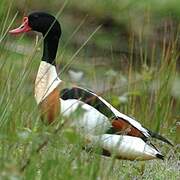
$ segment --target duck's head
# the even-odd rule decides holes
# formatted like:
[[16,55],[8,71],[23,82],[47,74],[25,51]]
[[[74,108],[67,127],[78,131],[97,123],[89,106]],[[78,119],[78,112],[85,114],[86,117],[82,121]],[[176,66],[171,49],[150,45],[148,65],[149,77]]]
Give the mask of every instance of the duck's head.
[[45,36],[47,34],[55,33],[55,34],[59,35],[61,34],[61,30],[60,25],[56,18],[53,16],[47,13],[43,12],[36,12],[29,14],[30,15],[24,17],[22,25],[17,28],[10,31],[8,31],[12,34],[19,34],[25,32],[31,31],[36,31],[41,33]]
[[61,35],[61,28],[59,23],[57,19],[53,16],[47,13],[43,12],[34,12],[24,17],[23,20],[22,24],[17,28],[10,31],[8,32],[14,35],[19,34],[30,31],[36,31],[42,33],[44,37],[44,48],[42,60],[43,60],[49,63],[53,64],[54,62],[57,50],[59,39]]

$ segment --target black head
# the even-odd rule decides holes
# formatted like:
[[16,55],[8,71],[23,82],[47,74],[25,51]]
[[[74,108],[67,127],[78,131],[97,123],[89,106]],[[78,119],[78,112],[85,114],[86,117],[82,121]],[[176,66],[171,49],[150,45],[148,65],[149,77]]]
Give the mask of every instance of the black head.
[[59,36],[61,35],[61,28],[59,23],[55,17],[47,13],[43,12],[36,12],[29,14],[28,19],[28,23],[32,30],[40,32],[41,32],[44,36],[47,35],[54,33],[52,34]]
[[11,34],[19,34],[25,32],[31,31],[31,30],[39,32],[43,34],[44,38],[44,44],[43,55],[42,60],[52,64],[55,64],[55,59],[58,45],[60,36],[61,36],[61,28],[59,23],[57,19],[53,16],[47,13],[43,12],[34,12],[23,18],[23,22],[21,26],[20,27],[10,31]]

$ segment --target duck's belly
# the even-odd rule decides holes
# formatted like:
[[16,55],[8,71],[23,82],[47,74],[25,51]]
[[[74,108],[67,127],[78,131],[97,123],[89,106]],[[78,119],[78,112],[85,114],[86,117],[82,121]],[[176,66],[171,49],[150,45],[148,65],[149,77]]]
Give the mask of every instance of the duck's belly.
[[[86,146],[90,148],[99,147],[104,151],[107,152],[103,155],[110,156],[113,154],[118,158],[120,159],[137,160],[148,160],[156,158],[156,154],[159,153],[156,149],[147,144],[140,138],[130,136],[126,135],[106,134],[107,130],[111,127],[111,125],[109,121],[105,116],[89,105],[77,100],[61,100],[61,112],[63,116],[68,116],[74,121],[71,123],[78,131],[83,137],[85,140]],[[71,115],[75,115],[72,119]],[[80,114],[79,112],[79,107],[81,112]]]
[[108,130],[107,129],[111,127],[111,125],[107,118],[108,117],[106,117],[94,108],[78,100],[73,100],[75,99],[69,100],[62,100],[61,98],[61,114],[64,116],[68,116],[72,118],[72,122],[71,124],[83,133],[88,134],[93,134],[95,135],[104,133]]

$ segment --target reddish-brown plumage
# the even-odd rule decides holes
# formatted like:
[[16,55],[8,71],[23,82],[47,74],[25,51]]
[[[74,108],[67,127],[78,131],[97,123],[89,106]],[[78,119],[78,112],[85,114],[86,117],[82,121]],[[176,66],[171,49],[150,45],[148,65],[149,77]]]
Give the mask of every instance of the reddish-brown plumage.
[[59,114],[60,112],[60,106],[59,93],[59,89],[57,88],[55,89],[40,103],[39,108],[40,106],[41,116],[42,120],[46,122],[46,120],[49,124],[53,122]]
[[144,136],[141,131],[134,127],[128,122],[120,118],[116,118],[118,119],[112,120],[112,125],[115,129],[119,131],[119,134],[126,134],[131,136],[140,137],[144,137]]

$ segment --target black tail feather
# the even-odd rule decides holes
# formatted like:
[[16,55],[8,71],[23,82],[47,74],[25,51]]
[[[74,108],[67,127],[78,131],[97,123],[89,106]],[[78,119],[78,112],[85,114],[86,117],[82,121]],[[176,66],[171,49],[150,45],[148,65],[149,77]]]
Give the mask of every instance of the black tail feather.
[[164,156],[161,154],[156,154],[156,157],[162,160],[164,160]]
[[155,138],[160,140],[172,146],[174,146],[171,142],[164,137],[156,133],[149,130],[149,132],[152,138]]
[[155,145],[154,145],[150,142],[149,142],[151,146],[155,149],[157,149],[155,150],[159,152],[159,153],[156,154],[156,157],[162,160],[164,160],[164,156],[162,155],[156,147]]

